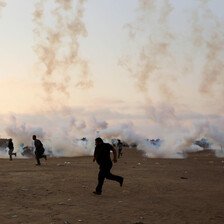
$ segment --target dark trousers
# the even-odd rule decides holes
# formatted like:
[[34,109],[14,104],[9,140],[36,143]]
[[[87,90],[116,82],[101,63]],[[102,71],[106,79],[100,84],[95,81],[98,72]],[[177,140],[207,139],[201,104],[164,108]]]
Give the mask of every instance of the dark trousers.
[[39,166],[40,164],[40,158],[43,158],[44,157],[43,153],[45,152],[42,151],[37,151],[35,152],[37,163]]
[[12,159],[12,155],[15,155],[16,157],[16,153],[13,153],[13,150],[15,149],[9,149],[9,156],[11,161]]
[[102,188],[104,181],[105,178],[111,180],[117,181],[117,182],[121,183],[121,182],[123,178],[121,176],[113,175],[110,171],[112,167],[112,162],[108,164],[106,164],[100,165],[100,170],[98,176],[98,184],[96,188],[96,192],[102,192]]
[[118,157],[119,159],[121,155],[122,157],[122,149],[121,147],[118,151]]

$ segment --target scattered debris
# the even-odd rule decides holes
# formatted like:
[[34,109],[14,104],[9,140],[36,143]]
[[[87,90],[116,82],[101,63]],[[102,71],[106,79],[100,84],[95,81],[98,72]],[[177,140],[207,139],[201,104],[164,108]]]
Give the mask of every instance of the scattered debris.
[[186,177],[182,177],[184,176],[180,177],[180,179],[189,179]]
[[16,215],[14,215],[10,217],[14,218],[17,218],[19,216]]
[[64,205],[66,203],[63,202],[59,202],[58,205]]
[[22,188],[21,191],[27,191],[30,190],[26,188]]

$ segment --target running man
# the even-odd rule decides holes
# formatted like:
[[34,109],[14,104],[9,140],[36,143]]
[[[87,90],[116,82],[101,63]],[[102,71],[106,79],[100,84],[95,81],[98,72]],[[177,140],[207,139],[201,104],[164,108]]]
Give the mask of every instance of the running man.
[[37,163],[36,165],[41,165],[40,162],[40,158],[45,158],[45,160],[47,160],[47,156],[45,155],[44,154],[45,149],[44,148],[42,143],[38,138],[37,140],[36,135],[33,135],[33,137],[35,148],[35,152]]
[[112,162],[110,156],[110,151],[114,152],[113,153],[113,160],[115,164],[117,161],[117,157],[116,150],[108,143],[104,143],[102,139],[100,138],[96,138],[95,141],[95,145],[96,145],[94,153],[93,162],[97,161],[100,170],[98,176],[98,184],[95,191],[92,193],[99,195],[101,195],[102,191],[102,188],[104,181],[105,178],[111,180],[117,181],[122,187],[123,183],[124,178],[120,176],[113,175],[110,171],[112,167]]

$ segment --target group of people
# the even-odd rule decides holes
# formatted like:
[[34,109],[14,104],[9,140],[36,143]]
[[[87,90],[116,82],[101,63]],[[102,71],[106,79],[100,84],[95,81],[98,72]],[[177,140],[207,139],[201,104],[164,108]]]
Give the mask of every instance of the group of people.
[[[47,156],[43,154],[45,150],[42,143],[38,138],[37,140],[36,135],[33,135],[32,138],[34,141],[35,151],[35,155],[37,163],[36,165],[41,165],[40,160],[40,158],[45,158],[45,160],[47,160]],[[12,156],[14,155],[16,158],[16,153],[13,153],[14,149],[14,145],[12,139],[10,138],[8,142],[9,153],[10,161],[12,161]]]
[[[110,170],[111,170],[112,166],[112,161],[110,155],[111,150],[113,153],[113,162],[116,163],[117,161],[117,153],[113,146],[112,145],[108,143],[104,143],[102,139],[98,137],[98,138],[95,139],[95,148],[93,158],[93,162],[97,162],[99,166],[98,181],[97,187],[93,193],[97,195],[101,195],[102,193],[102,189],[105,178],[111,180],[118,182],[122,188],[124,179],[123,177],[112,174]],[[40,160],[40,158],[45,158],[45,160],[47,160],[47,156],[43,154],[45,150],[42,143],[39,139],[36,138],[36,135],[33,135],[32,139],[34,140],[35,151],[35,155],[37,162],[37,166],[41,165]],[[8,145],[9,151],[10,160],[12,160],[12,155],[16,155],[16,153],[13,153],[14,148],[13,144],[12,139],[9,139]],[[122,144],[120,140],[118,140],[118,159],[122,154]]]

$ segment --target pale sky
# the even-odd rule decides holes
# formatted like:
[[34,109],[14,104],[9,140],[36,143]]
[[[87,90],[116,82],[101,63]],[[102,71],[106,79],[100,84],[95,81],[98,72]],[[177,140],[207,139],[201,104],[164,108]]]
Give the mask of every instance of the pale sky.
[[[181,116],[182,124],[193,123],[197,117],[203,117],[203,121],[215,125],[223,122],[224,110],[224,46],[223,0],[116,0],[79,0],[34,0],[24,1],[0,0],[0,106],[0,114],[2,114],[2,136],[6,135],[3,127],[8,126],[5,117],[13,114],[20,122],[34,127],[40,115],[70,109],[70,115],[86,122],[92,116],[104,120],[110,124],[115,125],[120,122],[131,122],[139,133],[148,133],[155,137],[164,131],[162,127],[170,125],[170,120],[174,119],[177,126]],[[39,124],[44,130],[44,125]],[[27,119],[28,115],[33,118]]]

